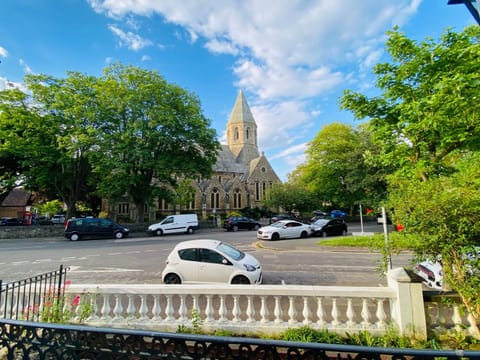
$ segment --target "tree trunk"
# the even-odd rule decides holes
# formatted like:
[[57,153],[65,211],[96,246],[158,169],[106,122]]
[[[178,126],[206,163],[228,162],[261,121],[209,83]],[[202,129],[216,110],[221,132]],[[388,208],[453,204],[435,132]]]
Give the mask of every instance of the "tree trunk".
[[145,201],[141,201],[139,202],[135,202],[136,212],[137,213],[136,220],[137,223],[142,223],[146,220],[144,219],[145,215]]

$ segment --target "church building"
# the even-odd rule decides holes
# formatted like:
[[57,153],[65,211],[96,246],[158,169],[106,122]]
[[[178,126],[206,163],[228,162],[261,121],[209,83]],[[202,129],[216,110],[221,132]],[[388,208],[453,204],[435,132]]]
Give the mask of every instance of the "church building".
[[[238,211],[244,208],[262,208],[268,190],[281,181],[263,153],[259,154],[257,139],[257,126],[248,104],[242,92],[240,90],[227,123],[226,132],[227,144],[222,144],[218,155],[212,178],[195,181],[191,184],[195,189],[195,193],[187,206],[171,204],[161,199],[157,202],[156,207],[147,210],[150,222],[176,212],[194,212],[201,218],[211,215],[224,215],[231,211]],[[117,217],[131,217],[128,204],[117,204]]]

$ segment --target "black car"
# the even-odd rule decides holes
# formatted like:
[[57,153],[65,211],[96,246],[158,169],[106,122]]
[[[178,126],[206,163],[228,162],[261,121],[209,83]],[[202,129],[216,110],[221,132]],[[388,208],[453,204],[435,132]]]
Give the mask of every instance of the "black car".
[[297,219],[293,216],[288,214],[279,214],[271,216],[270,220],[270,224],[271,224],[278,221],[283,220],[295,220]]
[[347,225],[343,219],[337,219],[319,219],[311,224],[312,230],[312,236],[322,236],[324,237],[332,235],[346,235],[348,231]]
[[228,218],[224,221],[223,226],[227,231],[250,230],[258,230],[262,225],[257,221],[253,219],[246,217],[233,216]]
[[4,217],[0,218],[0,226],[14,226],[23,225],[22,221],[16,218],[10,217]]
[[113,238],[120,239],[129,235],[129,229],[108,219],[88,218],[74,218],[68,220],[65,226],[65,238],[75,241],[85,238]]

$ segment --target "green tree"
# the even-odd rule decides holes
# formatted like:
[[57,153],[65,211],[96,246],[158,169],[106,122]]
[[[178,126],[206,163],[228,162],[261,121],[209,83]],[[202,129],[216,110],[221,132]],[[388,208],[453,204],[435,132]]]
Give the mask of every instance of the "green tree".
[[29,185],[33,189],[45,192],[51,198],[60,198],[67,206],[67,218],[76,215],[76,204],[80,201],[97,200],[89,195],[95,191],[95,182],[89,159],[89,154],[95,151],[96,140],[94,131],[97,127],[98,111],[95,101],[95,88],[96,78],[73,72],[69,72],[67,78],[59,79],[44,75],[26,75],[25,81],[28,88],[32,93],[32,102],[31,109],[38,109],[42,116],[37,116],[35,124],[36,134],[30,134],[25,139],[29,144],[27,148],[32,156],[27,157],[24,162],[29,166],[24,167],[24,173],[27,177]]
[[207,177],[211,174],[219,146],[214,129],[209,127],[210,122],[202,113],[200,102],[197,97],[176,85],[170,84],[156,72],[116,64],[106,69],[98,84],[96,100],[101,110],[100,126],[97,133],[98,149],[93,161],[95,173],[99,176],[98,187],[100,194],[114,201],[126,197],[136,205],[137,221],[143,222],[145,205],[151,204],[155,198],[176,185],[178,179],[199,177],[203,176]]
[[404,234],[416,236],[418,240],[414,245],[419,258],[441,256],[446,285],[458,293],[477,324],[480,316],[480,287],[478,270],[478,261],[473,263],[468,255],[478,243],[480,203],[479,165],[480,125],[478,120],[480,88],[480,48],[479,43],[480,27],[467,27],[460,34],[447,29],[437,44],[432,38],[419,43],[408,38],[396,29],[388,33],[387,48],[392,62],[377,65],[374,71],[377,76],[377,85],[381,91],[381,96],[369,98],[362,94],[346,91],[341,101],[342,107],[351,110],[358,119],[369,118],[372,134],[381,151],[371,157],[372,161],[397,167],[396,171],[389,178],[389,206],[395,209],[394,218],[405,226]]
[[264,202],[266,206],[281,208],[289,213],[293,211],[305,212],[306,211],[312,211],[315,204],[315,200],[313,197],[311,192],[305,187],[298,183],[293,182],[289,182],[284,184],[278,184],[272,187],[267,193],[267,198]]
[[302,183],[306,185],[308,189],[314,193],[317,200],[317,207],[327,203],[334,207],[348,209],[353,213],[355,205],[362,204],[370,206],[377,205],[386,195],[386,185],[385,176],[387,172],[382,166],[367,165],[365,154],[375,153],[375,149],[370,139],[368,128],[363,126],[355,129],[348,125],[340,123],[332,123],[324,127],[310,143],[306,151],[307,161],[298,168],[292,176]]
[[381,147],[381,156],[378,161],[401,170],[403,176],[417,177],[425,181],[431,176],[448,173],[449,169],[447,165],[449,155],[461,149],[479,149],[480,126],[478,119],[480,104],[478,100],[480,79],[479,45],[480,27],[469,27],[459,34],[447,29],[438,44],[432,39],[428,39],[418,44],[397,30],[388,32],[389,37],[386,45],[393,62],[375,65],[374,72],[377,76],[377,87],[382,91],[380,96],[369,98],[362,94],[347,90],[341,100],[341,107],[352,111],[358,119],[370,118],[374,142]]

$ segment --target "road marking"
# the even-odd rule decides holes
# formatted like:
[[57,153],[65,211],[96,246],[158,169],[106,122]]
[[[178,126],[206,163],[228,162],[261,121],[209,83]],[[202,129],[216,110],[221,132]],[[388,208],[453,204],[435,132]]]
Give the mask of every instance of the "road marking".
[[70,272],[81,273],[93,273],[91,272],[100,273],[105,273],[126,272],[141,272],[145,271],[141,269],[136,269],[116,268],[106,268],[108,267],[102,268],[91,268],[87,270],[80,270],[81,266],[70,266]]

